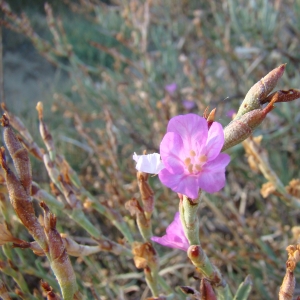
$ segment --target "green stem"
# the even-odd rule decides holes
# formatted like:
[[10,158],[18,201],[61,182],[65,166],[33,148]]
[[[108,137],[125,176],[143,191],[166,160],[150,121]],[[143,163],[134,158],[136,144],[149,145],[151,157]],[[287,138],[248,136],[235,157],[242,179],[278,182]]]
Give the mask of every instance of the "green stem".
[[200,202],[201,193],[198,199],[191,199],[184,195],[179,205],[179,209],[181,221],[187,238],[190,244],[187,254],[196,268],[197,268],[200,273],[214,283],[218,295],[218,299],[223,300],[228,300],[232,299],[232,297],[228,286],[226,282],[223,278],[219,270],[216,266],[211,263],[204,250],[202,249],[199,237],[199,227],[198,210]]
[[153,272],[149,269],[145,269],[144,271],[145,275],[145,279],[147,284],[150,289],[152,294],[154,298],[158,297],[158,286],[156,278],[158,277],[153,277]]
[[199,222],[197,214],[200,202],[200,199],[197,199],[193,200],[188,198],[187,196],[183,195],[183,199],[180,203],[179,208],[181,222],[182,222],[185,234],[188,240],[190,245],[200,245],[199,232]]

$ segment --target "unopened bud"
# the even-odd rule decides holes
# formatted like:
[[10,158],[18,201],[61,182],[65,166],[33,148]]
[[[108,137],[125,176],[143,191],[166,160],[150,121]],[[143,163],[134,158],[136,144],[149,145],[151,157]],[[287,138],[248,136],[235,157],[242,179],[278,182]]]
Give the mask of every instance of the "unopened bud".
[[11,156],[13,160],[16,171],[21,183],[25,190],[28,195],[32,194],[31,193],[31,184],[32,180],[31,169],[31,165],[29,157],[27,150],[23,147],[10,125],[9,120],[5,114],[4,114],[1,121],[4,128],[4,132],[3,133],[4,137],[4,141]]
[[238,118],[247,113],[254,110],[261,108],[261,101],[268,96],[268,95],[275,87],[278,81],[282,76],[284,72],[285,68],[285,64],[283,64],[276,68],[270,72],[264,77],[254,85],[251,88],[246,95],[242,103],[236,116]]
[[154,208],[154,194],[148,182],[147,183],[148,175],[148,174],[141,172],[137,172],[137,176],[138,184],[141,195],[143,206],[144,212],[145,210],[145,215],[147,219],[150,219]]
[[44,123],[43,118],[43,106],[42,102],[38,102],[36,108],[38,112],[39,120],[39,126],[40,134],[52,159],[53,159],[54,151],[55,151],[54,142],[51,134],[46,124]]
[[225,141],[222,150],[223,151],[238,144],[250,136],[255,128],[262,123],[268,113],[274,108],[274,103],[278,100],[277,95],[275,95],[270,103],[263,109],[256,109],[249,112],[243,115],[238,118],[236,118],[227,125],[224,129],[224,137]]
[[34,209],[31,197],[27,194],[24,187],[12,171],[11,171],[6,162],[5,153],[4,147],[0,147],[0,163],[5,173],[5,177],[10,200],[15,211],[19,218],[23,224],[37,241],[43,249],[47,248],[47,244],[46,239],[43,228],[36,218]]
[[193,261],[197,261],[200,262],[203,258],[204,253],[202,248],[200,248],[202,247],[197,245],[193,245],[189,247],[187,254],[189,258]]
[[210,300],[217,300],[217,298],[211,285],[208,280],[203,278],[201,281],[200,287],[201,299]]
[[51,263],[51,267],[56,276],[62,290],[63,298],[73,296],[77,290],[77,286],[75,274],[63,242],[61,237],[59,233],[56,229],[56,217],[52,214],[47,206],[44,202],[41,202],[40,205],[44,211],[44,227],[47,238],[48,239],[50,259]]

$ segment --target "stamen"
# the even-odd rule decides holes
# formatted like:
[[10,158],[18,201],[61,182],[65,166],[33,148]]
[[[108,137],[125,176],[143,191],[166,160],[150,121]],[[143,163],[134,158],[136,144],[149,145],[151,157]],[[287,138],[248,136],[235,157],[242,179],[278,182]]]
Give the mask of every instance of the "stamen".
[[200,156],[199,157],[199,161],[203,163],[207,161],[207,156],[206,155],[202,155]]
[[187,158],[184,160],[184,164],[188,167],[189,166],[191,162],[191,158],[187,157],[189,158]]
[[190,154],[192,157],[196,156],[196,154],[194,150],[190,150]]
[[197,164],[196,163],[195,168],[198,172],[201,171],[202,167],[201,169],[201,165]]
[[191,164],[188,166],[188,170],[190,174],[193,174],[193,164]]

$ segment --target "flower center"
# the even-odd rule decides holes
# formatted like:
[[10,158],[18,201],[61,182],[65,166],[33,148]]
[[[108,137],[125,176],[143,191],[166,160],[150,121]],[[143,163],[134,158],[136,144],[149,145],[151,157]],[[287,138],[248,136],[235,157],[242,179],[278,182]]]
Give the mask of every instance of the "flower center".
[[190,156],[185,159],[184,162],[185,165],[187,170],[190,174],[195,174],[195,175],[201,172],[203,167],[207,161],[207,156],[202,154],[198,156],[197,156],[195,151],[194,150],[190,150]]

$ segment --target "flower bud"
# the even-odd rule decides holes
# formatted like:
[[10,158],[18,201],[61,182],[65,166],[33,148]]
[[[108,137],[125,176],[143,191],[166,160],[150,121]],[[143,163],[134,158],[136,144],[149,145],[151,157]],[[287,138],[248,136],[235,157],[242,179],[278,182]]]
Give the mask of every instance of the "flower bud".
[[56,276],[62,290],[63,298],[71,299],[69,295],[74,295],[77,290],[77,286],[75,274],[67,253],[65,246],[59,233],[56,228],[56,217],[52,214],[47,206],[44,202],[41,202],[40,205],[44,211],[44,229],[48,240],[51,265],[51,267]]
[[26,149],[22,145],[16,136],[16,135],[10,125],[8,117],[4,114],[1,121],[4,128],[3,134],[5,143],[10,154],[13,160],[16,171],[21,183],[25,190],[28,195],[32,194],[31,193],[31,184],[32,180],[31,169],[31,165],[28,153]]
[[5,173],[5,177],[10,200],[15,211],[19,218],[23,224],[34,238],[40,245],[43,249],[47,249],[47,244],[46,239],[43,228],[36,218],[34,209],[31,197],[25,191],[24,187],[15,175],[9,168],[6,162],[4,146],[0,150],[0,163]]
[[208,280],[203,278],[201,281],[200,288],[201,296],[203,297],[200,299],[211,300],[217,300],[217,298],[211,285]]
[[39,120],[39,126],[40,134],[43,140],[50,155],[51,159],[53,159],[55,154],[55,148],[53,139],[51,134],[46,124],[44,123],[43,118],[43,106],[42,102],[38,102],[36,108],[38,112]]
[[271,101],[265,108],[261,109],[255,109],[251,111],[244,114],[238,118],[236,118],[227,125],[224,129],[224,143],[223,147],[221,151],[225,151],[225,150],[234,146],[241,142],[250,136],[255,128],[262,123],[268,113],[274,108],[274,103],[278,100],[278,95],[276,94]]
[[270,72],[264,77],[254,85],[251,88],[246,95],[242,103],[236,116],[238,118],[247,113],[251,111],[256,109],[260,109],[263,99],[267,97],[270,92],[274,89],[278,81],[282,76],[284,72],[285,68],[285,64],[283,64],[276,68]]
[[137,172],[137,176],[138,184],[142,200],[144,210],[146,218],[149,220],[151,217],[154,207],[154,194],[147,180],[148,178],[148,174],[141,172]]

